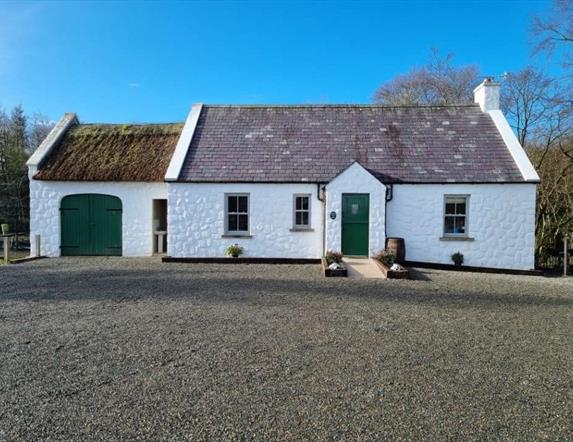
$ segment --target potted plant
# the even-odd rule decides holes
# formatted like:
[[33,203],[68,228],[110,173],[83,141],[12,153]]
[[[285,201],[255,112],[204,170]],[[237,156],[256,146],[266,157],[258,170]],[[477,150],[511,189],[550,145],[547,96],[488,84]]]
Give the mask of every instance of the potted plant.
[[385,276],[389,279],[402,279],[406,278],[408,274],[408,270],[401,265],[395,262],[396,258],[394,254],[389,250],[385,249],[375,255],[374,261]]
[[347,277],[347,270],[342,260],[343,256],[342,252],[331,251],[327,251],[325,255],[321,260],[321,263],[324,274],[327,277]]
[[233,244],[228,247],[226,251],[228,255],[234,258],[237,258],[244,253],[244,248],[238,244]]
[[459,251],[451,255],[451,258],[454,263],[454,265],[459,267],[460,266],[463,264],[464,260],[464,255],[460,252]]

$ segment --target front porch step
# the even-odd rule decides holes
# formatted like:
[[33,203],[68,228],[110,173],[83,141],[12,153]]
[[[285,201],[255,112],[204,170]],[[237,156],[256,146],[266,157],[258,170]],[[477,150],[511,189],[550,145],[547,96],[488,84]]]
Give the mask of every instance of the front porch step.
[[343,260],[348,270],[348,278],[361,279],[367,278],[378,279],[384,279],[384,276],[380,270],[376,265],[370,258],[364,257],[344,257]]

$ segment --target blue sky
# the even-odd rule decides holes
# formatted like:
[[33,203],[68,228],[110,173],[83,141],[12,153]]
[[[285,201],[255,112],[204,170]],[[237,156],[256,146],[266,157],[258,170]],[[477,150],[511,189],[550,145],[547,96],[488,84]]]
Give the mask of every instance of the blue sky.
[[8,108],[21,103],[28,113],[40,112],[56,120],[66,111],[76,111],[83,122],[156,122],[184,120],[191,103],[368,103],[379,84],[426,61],[431,48],[438,48],[442,54],[454,52],[458,64],[476,63],[487,76],[516,70],[531,62],[530,27],[531,15],[548,10],[548,1],[472,2],[468,1],[272,2],[4,2],[0,1],[0,106]]

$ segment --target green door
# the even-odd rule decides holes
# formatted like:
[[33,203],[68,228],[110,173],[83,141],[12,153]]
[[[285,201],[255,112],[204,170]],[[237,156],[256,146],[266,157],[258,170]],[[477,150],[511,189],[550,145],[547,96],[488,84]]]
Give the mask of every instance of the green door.
[[122,204],[120,199],[114,196],[95,194],[79,194],[63,197],[61,204],[61,255],[66,256],[96,255],[121,256],[122,252]]
[[342,253],[345,255],[364,256],[368,256],[369,206],[369,194],[342,194]]

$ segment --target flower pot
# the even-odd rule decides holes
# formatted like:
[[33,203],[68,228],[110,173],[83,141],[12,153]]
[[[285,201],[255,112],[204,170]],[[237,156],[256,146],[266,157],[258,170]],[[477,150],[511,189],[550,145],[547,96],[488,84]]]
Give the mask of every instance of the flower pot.
[[378,267],[387,279],[407,279],[408,277],[408,270],[400,271],[391,270],[391,268],[383,263],[375,259],[374,258],[374,262]]
[[346,267],[334,270],[328,268],[328,264],[326,259],[323,256],[321,259],[321,263],[322,271],[325,277],[347,277],[347,271]]

